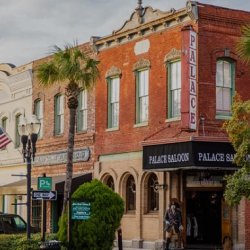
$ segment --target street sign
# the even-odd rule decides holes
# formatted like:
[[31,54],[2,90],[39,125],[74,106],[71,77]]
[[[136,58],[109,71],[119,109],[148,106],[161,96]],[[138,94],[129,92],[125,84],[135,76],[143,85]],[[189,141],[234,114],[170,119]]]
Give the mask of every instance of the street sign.
[[47,191],[33,190],[32,193],[32,199],[35,200],[57,200],[57,191]]
[[72,211],[71,216],[72,219],[79,220],[88,220],[90,217],[91,212],[90,208],[91,204],[90,202],[84,202],[72,201],[72,205],[71,203],[72,208],[71,211]]
[[52,178],[50,177],[38,177],[38,190],[51,190],[52,188]]

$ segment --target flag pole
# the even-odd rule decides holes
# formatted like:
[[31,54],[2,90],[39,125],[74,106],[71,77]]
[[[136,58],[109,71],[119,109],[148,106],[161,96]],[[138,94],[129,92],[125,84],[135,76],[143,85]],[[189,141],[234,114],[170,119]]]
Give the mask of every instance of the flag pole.
[[19,152],[22,156],[23,156],[22,152],[20,150],[16,145],[15,143],[9,135],[0,124],[0,127],[3,131],[8,137],[14,145],[15,147]]

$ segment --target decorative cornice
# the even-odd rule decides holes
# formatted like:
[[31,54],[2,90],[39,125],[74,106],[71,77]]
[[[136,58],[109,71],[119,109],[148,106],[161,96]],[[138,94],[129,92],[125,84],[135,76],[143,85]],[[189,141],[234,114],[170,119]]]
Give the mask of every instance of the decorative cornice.
[[165,66],[166,68],[168,66],[168,62],[171,61],[178,59],[182,58],[181,57],[181,51],[176,49],[177,48],[174,48],[165,56],[164,61]]
[[189,16],[194,23],[197,23],[198,17],[198,15],[197,2],[192,1],[188,1],[186,5],[186,9]]
[[151,64],[150,60],[142,58],[138,61],[138,62],[134,64],[133,68],[133,72],[135,72],[137,70],[146,68],[150,69],[151,65]]
[[106,80],[111,77],[118,76],[120,79],[122,74],[122,73],[121,69],[114,66],[112,66],[111,69],[106,72],[105,78]]
[[142,18],[143,22],[141,24],[138,18],[138,14],[134,11],[129,20],[125,22],[123,26],[119,29],[115,31],[110,35],[103,37],[91,37],[90,42],[92,49],[95,53],[102,51],[133,41],[161,32],[168,29],[189,23],[192,21],[186,7],[179,10],[171,9],[170,11],[164,12],[158,10],[154,10],[150,7],[143,8]]

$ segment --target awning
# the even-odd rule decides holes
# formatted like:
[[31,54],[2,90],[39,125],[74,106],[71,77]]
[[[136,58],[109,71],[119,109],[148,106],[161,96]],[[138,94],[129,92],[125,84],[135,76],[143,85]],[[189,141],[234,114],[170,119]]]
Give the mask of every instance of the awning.
[[240,168],[232,162],[235,154],[235,151],[232,145],[228,142],[219,142],[197,141],[188,141],[184,142],[181,142],[165,144],[143,146],[143,171],[172,171],[180,169],[186,170],[191,169],[198,169],[221,170],[236,170]]
[[[26,195],[27,193],[27,180],[25,177],[25,179],[15,182],[4,185],[5,186],[0,186],[0,195]],[[92,173],[88,173],[84,174],[73,174],[72,185],[72,194],[81,184],[92,181]],[[64,191],[65,177],[65,175],[60,175],[58,176],[51,176],[52,178],[52,190],[56,190],[61,195]],[[31,188],[33,188],[33,190],[38,190],[38,177],[32,177],[31,180]]]

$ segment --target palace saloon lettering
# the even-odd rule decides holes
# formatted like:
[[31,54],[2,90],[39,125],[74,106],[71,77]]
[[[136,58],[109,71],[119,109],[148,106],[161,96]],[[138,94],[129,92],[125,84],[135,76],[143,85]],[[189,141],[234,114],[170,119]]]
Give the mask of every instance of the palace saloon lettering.
[[198,161],[207,162],[232,162],[235,154],[231,154],[217,153],[198,153]]

